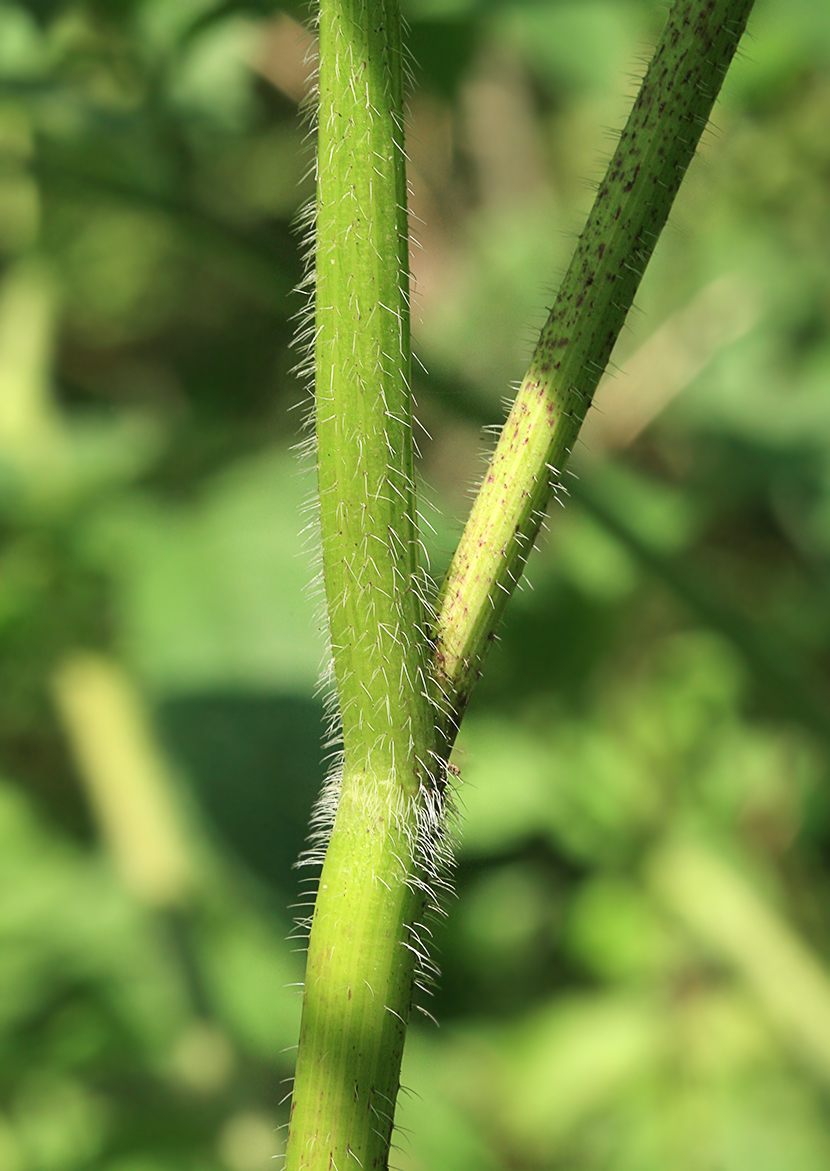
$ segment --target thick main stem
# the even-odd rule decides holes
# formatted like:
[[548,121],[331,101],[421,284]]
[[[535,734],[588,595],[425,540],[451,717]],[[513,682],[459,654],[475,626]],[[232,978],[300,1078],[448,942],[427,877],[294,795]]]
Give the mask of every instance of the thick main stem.
[[311,929],[301,1031],[287,1153],[287,1167],[345,1171],[351,1161],[365,1169],[386,1167],[418,944],[417,924],[423,904],[422,851],[428,810],[436,806],[432,776],[434,715],[428,699],[424,622],[419,587],[412,458],[407,217],[403,131],[402,58],[397,0],[325,0],[321,3],[315,275],[315,381],[318,478],[324,579],[344,756],[339,802],[322,870]]

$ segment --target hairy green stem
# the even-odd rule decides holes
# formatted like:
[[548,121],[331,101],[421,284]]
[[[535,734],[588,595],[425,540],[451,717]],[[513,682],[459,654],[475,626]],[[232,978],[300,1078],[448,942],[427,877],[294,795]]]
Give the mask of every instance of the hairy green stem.
[[397,0],[321,0],[314,324],[317,450],[323,566],[344,758],[341,783],[330,791],[323,821],[331,828],[310,932],[303,1012],[286,1160],[288,1171],[344,1171],[352,1160],[362,1168],[386,1168],[416,963],[423,955],[418,926],[442,832],[441,770],[486,648],[521,569],[699,138],[752,6],[752,0],[677,0],[490,466],[441,593],[432,644],[426,637],[417,552],[409,382],[408,239],[403,141],[402,58]]
[[441,591],[436,627],[437,667],[450,718],[442,733],[445,744],[450,745],[508,598],[517,583],[553,492],[561,487],[561,475],[689,163],[692,158],[753,6],[753,0],[675,0],[665,27],[566,274],[488,468]]
[[321,3],[315,277],[315,364],[317,462],[324,581],[344,756],[338,806],[320,879],[310,937],[302,1023],[287,1152],[287,1167],[344,1171],[350,1161],[365,1169],[386,1166],[417,953],[421,954],[417,924],[424,903],[421,855],[436,794],[432,776],[434,713],[428,698],[423,607],[420,594],[413,478],[406,183],[403,147],[403,73],[398,0],[325,0]]
[[[430,716],[423,703],[422,610],[416,585],[418,571],[412,460],[407,212],[402,120],[402,64],[397,0],[323,0],[320,18],[315,338],[316,434],[323,563],[333,658],[346,759],[352,767],[392,775],[424,737]],[[403,784],[417,792],[417,778],[410,773]]]

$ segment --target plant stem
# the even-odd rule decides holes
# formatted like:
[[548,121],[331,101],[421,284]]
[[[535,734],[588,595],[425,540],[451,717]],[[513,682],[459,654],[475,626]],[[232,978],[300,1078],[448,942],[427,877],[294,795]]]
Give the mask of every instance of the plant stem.
[[447,748],[452,742],[487,649],[538,532],[552,494],[561,489],[561,476],[594,394],[704,128],[753,6],[753,0],[675,0],[665,27],[570,264],[484,478],[441,591],[436,626],[437,670],[450,715],[441,737]]
[[403,127],[403,69],[397,0],[325,0],[321,3],[316,226],[315,349],[317,463],[324,580],[343,749],[343,768],[337,810],[322,870],[311,929],[300,1040],[287,1153],[287,1168],[345,1169],[350,1159],[365,1169],[386,1166],[417,952],[422,953],[416,926],[424,904],[422,855],[437,797],[432,778],[434,715],[428,696],[424,618],[419,583],[412,453],[407,216]]
[[442,590],[434,640],[434,681],[430,676],[417,553],[409,382],[408,239],[402,121],[402,61],[397,0],[321,0],[314,324],[317,452],[323,567],[343,751],[342,782],[328,792],[320,817],[328,830],[337,804],[314,909],[286,1163],[288,1171],[344,1171],[352,1158],[364,1170],[386,1168],[416,962],[424,958],[417,928],[442,838],[442,769],[489,640],[521,569],[706,120],[747,19],[753,0],[677,0],[495,454]]

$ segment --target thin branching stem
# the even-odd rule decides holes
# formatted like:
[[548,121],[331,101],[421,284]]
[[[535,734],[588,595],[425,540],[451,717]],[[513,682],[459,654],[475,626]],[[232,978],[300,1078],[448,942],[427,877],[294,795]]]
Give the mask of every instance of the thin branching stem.
[[561,491],[564,468],[686,171],[693,156],[747,22],[754,0],[676,0],[608,169],[477,496],[441,591],[436,628],[437,664],[448,712],[443,739],[450,745],[508,598],[520,577],[553,493]]

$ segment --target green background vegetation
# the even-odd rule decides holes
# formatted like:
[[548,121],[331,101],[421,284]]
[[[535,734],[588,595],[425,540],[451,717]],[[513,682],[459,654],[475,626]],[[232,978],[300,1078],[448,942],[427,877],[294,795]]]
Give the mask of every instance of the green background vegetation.
[[[264,1171],[279,1152],[299,1017],[300,943],[286,940],[300,884],[293,867],[321,779],[322,702],[315,693],[322,642],[303,516],[313,481],[292,452],[306,407],[291,345],[303,243],[291,225],[311,193],[310,150],[296,107],[305,87],[303,13],[262,3],[150,0],[75,3],[0,3],[0,1164],[4,1171]],[[830,605],[830,11],[822,0],[762,1],[615,356],[616,370],[575,454],[571,498],[534,556],[466,719],[456,757],[462,774],[456,898],[434,932],[443,975],[425,1020],[410,1029],[394,1164],[405,1171],[515,1168],[530,1171],[817,1171],[830,1163]],[[407,6],[415,65],[409,145],[415,236],[417,392],[432,572],[441,577],[508,385],[520,377],[634,84],[664,11],[649,0],[411,1]]]

